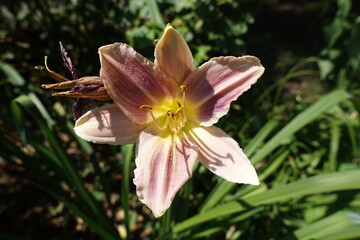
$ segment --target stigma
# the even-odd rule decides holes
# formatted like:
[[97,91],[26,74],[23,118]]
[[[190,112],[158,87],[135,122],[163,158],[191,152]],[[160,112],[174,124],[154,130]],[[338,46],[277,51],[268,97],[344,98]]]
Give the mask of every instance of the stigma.
[[160,114],[161,116],[166,115],[165,120],[162,124],[158,121],[159,117],[154,116],[153,107],[150,105],[142,105],[138,108],[143,109],[147,109],[156,127],[160,130],[166,130],[168,127],[171,132],[172,132],[176,134],[180,132],[181,130],[185,125],[187,121],[186,108],[186,104],[185,100],[187,87],[185,85],[181,85],[180,87],[181,95],[182,93],[181,99],[181,103],[180,101],[176,101],[176,106],[174,109],[170,109],[163,113],[164,114]]

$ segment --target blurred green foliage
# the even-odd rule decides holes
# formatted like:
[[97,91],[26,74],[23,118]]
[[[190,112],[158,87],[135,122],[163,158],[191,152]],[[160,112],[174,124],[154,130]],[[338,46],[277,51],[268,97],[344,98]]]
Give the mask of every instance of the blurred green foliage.
[[[0,148],[0,239],[80,239],[85,238],[126,239],[360,239],[359,215],[360,211],[359,177],[360,149],[360,80],[360,7],[357,1],[343,0],[308,1],[194,0],[175,1],[165,0],[97,1],[7,0],[0,2]],[[178,193],[170,210],[160,219],[155,219],[146,207],[138,201],[132,181],[134,165],[134,145],[120,146],[92,145],[74,135],[71,108],[73,100],[54,97],[40,88],[40,84],[51,81],[43,73],[34,70],[34,66],[43,64],[44,55],[48,55],[50,68],[66,76],[70,76],[61,60],[58,41],[62,41],[77,68],[86,75],[98,75],[99,65],[97,50],[101,45],[125,41],[146,57],[153,59],[154,41],[160,37],[166,23],[170,23],[187,39],[197,66],[214,56],[251,54],[259,57],[266,69],[265,74],[253,88],[232,105],[230,112],[218,124],[236,139],[256,166],[262,183],[259,187],[235,185],[214,176],[201,166],[196,167],[193,177]]]

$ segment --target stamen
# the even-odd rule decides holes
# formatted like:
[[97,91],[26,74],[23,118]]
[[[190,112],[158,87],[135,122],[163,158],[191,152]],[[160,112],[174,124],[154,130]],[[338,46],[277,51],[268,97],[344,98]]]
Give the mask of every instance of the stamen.
[[141,110],[143,108],[147,108],[151,110],[153,108],[149,105],[142,105],[138,108]]
[[179,115],[177,114],[175,115],[174,116],[174,122],[175,128],[175,132],[179,132],[180,130],[180,128],[178,118]]
[[44,60],[45,66],[48,71],[51,71],[48,66],[47,63],[48,56],[44,56]]
[[177,113],[178,121],[177,121],[179,124],[181,129],[182,128],[185,126],[184,117],[183,119],[183,114],[179,113],[178,115]]
[[182,92],[185,92],[187,89],[186,85],[181,85],[180,88]]
[[166,113],[166,118],[165,122],[163,126],[160,125],[158,121],[155,117],[152,111],[153,107],[149,105],[142,105],[139,107],[140,109],[147,108],[151,116],[153,121],[159,130],[164,130],[169,126],[170,131],[174,133],[174,134],[178,134],[185,125],[187,121],[186,108],[186,104],[185,100],[187,88],[185,85],[180,85],[180,89],[182,93],[182,100],[176,102],[177,106],[177,110],[168,110]]
[[174,113],[171,114],[173,114],[172,117],[174,124],[174,128],[175,132],[179,132],[184,125],[183,118],[181,113],[178,112],[181,111],[181,107],[180,109],[176,109],[178,110]]
[[182,109],[183,111],[183,107],[179,107],[175,112],[174,115],[178,114]]
[[176,130],[175,125],[176,124],[174,120],[174,114],[170,109],[167,113],[167,117],[170,130],[173,132],[177,131]]
[[35,66],[35,70],[36,69],[46,72],[51,77],[57,81],[61,83],[62,82],[70,81],[70,80],[64,77],[58,73],[54,72],[55,71],[50,70],[47,64],[47,57],[46,55],[44,60],[45,64],[45,68],[44,66]]
[[156,119],[152,111],[152,107],[149,105],[142,105],[138,108],[140,109],[147,108],[151,116],[153,121],[158,129],[163,130],[165,130],[168,123],[167,124],[168,120],[167,118],[166,121],[164,125],[165,126],[161,126],[157,120]]

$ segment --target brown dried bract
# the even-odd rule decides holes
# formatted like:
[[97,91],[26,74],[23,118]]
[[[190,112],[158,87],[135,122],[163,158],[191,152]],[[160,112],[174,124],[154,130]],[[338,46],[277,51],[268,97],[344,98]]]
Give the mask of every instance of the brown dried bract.
[[59,92],[53,93],[52,96],[60,96],[78,98],[91,98],[102,101],[106,101],[111,99],[107,91],[104,86],[103,81],[97,76],[88,76],[82,77],[78,79],[72,80],[68,79],[57,73],[49,69],[47,65],[47,57],[45,57],[45,66],[35,66],[35,69],[37,69],[47,73],[51,78],[55,79],[59,83],[51,84],[44,84],[40,87],[47,89],[70,89],[69,91]]

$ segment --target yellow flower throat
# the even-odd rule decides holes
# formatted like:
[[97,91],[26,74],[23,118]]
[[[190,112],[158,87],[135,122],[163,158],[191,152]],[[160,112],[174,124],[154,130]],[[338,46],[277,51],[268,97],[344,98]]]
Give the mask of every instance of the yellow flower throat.
[[156,118],[153,112],[153,107],[149,105],[142,105],[141,104],[140,109],[146,108],[149,112],[153,121],[157,128],[161,130],[166,130],[168,126],[170,130],[176,134],[184,127],[187,120],[186,109],[185,97],[186,95],[186,89],[187,89],[185,85],[180,85],[180,89],[182,93],[182,102],[181,104],[178,100],[176,103],[177,103],[177,107],[175,111],[169,109],[166,113],[166,119],[163,125],[160,124]]

